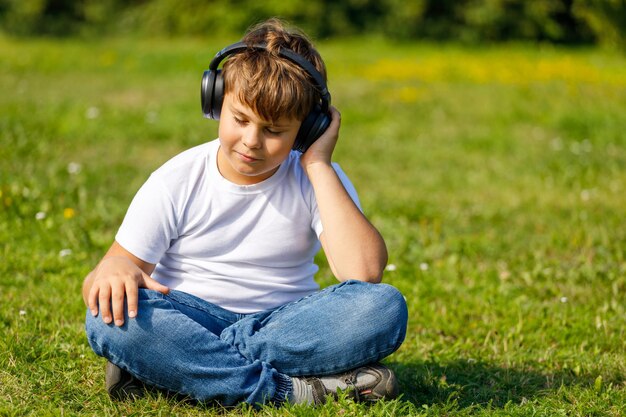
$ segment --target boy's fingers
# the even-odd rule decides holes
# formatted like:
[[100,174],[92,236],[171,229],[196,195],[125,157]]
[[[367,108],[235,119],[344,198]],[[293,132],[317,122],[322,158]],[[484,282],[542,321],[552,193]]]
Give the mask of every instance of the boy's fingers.
[[125,286],[122,285],[121,287],[116,287],[118,286],[112,288],[111,301],[114,321],[116,326],[122,326],[124,322],[124,308],[125,290]]
[[88,307],[92,315],[92,316],[96,317],[98,314],[98,304],[97,300],[98,294],[98,288],[94,285],[93,285],[90,290],[89,294],[88,295]]
[[110,306],[111,302],[111,290],[109,286],[105,286],[100,288],[98,294],[98,302],[101,316],[103,321],[108,324],[112,321]]
[[144,285],[145,288],[154,290],[162,293],[165,294],[169,293],[169,288],[155,280],[148,275],[144,273],[143,275]]
[[126,282],[126,301],[128,310],[128,314],[129,318],[135,318],[137,314],[138,306],[138,285],[134,282],[130,283]]
[[331,117],[331,121],[330,125],[334,125],[337,130],[341,122],[341,116],[340,112],[334,107],[330,108]]
[[340,123],[341,121],[341,114],[336,107],[332,106],[331,107],[330,109],[331,113],[331,122]]
[[331,121],[326,131],[321,135],[336,140],[340,128],[341,122],[341,114],[336,108],[331,106],[330,111]]

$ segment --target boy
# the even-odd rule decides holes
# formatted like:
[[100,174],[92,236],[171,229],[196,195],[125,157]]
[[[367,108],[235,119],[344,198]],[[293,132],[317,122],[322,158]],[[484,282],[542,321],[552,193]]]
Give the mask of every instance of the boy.
[[[305,36],[272,19],[250,30],[242,42],[220,52],[203,79],[203,109],[208,117],[219,119],[219,139],[182,152],[155,171],[135,196],[111,248],[83,283],[83,296],[88,308],[86,329],[90,345],[97,354],[108,359],[106,381],[109,394],[116,398],[141,394],[145,385],[206,401],[217,401],[224,405],[292,402],[318,404],[341,389],[357,400],[373,400],[397,396],[397,382],[392,372],[376,362],[398,349],[406,332],[407,309],[402,295],[391,286],[379,283],[388,257],[383,239],[359,209],[356,192],[343,172],[331,160],[340,124],[340,113],[329,105],[323,60]],[[317,268],[312,259],[321,246],[339,283],[320,291],[313,278]],[[216,69],[220,60],[228,58],[221,72]]]

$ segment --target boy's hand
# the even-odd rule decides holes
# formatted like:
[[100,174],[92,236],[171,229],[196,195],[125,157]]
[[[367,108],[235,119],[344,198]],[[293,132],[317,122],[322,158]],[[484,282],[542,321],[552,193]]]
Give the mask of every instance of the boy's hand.
[[103,321],[108,324],[114,321],[117,326],[122,326],[124,322],[124,304],[125,298],[128,309],[128,317],[133,318],[137,315],[138,303],[138,288],[141,287],[155,290],[165,294],[169,292],[169,288],[153,279],[127,257],[123,256],[112,256],[104,258],[92,273],[92,284],[88,294],[87,301],[88,307],[94,317],[100,313]]
[[339,136],[339,130],[341,123],[341,114],[335,107],[331,106],[330,108],[331,122],[327,129],[302,155],[300,161],[302,166],[305,170],[311,165],[318,163],[330,164],[332,155]]

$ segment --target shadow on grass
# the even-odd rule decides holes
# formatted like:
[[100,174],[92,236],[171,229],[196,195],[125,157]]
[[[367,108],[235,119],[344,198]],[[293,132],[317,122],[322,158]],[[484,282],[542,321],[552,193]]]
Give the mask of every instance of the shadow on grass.
[[576,384],[593,385],[593,378],[584,376],[576,377],[568,370],[547,374],[531,370],[499,367],[488,363],[460,360],[442,364],[430,361],[410,363],[391,362],[387,363],[396,373],[400,383],[403,399],[417,406],[455,403],[462,408],[489,404],[493,407],[503,407],[510,402],[519,404],[536,397],[546,395],[563,385],[567,386]]

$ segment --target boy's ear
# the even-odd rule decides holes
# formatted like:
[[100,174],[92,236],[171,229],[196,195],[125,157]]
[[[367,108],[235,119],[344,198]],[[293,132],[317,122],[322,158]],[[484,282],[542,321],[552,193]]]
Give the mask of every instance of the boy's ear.
[[224,79],[221,70],[206,70],[204,72],[201,84],[201,104],[204,117],[215,120],[219,120],[224,97]]

